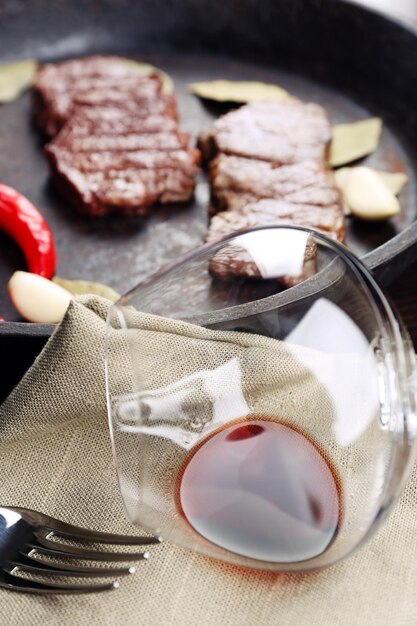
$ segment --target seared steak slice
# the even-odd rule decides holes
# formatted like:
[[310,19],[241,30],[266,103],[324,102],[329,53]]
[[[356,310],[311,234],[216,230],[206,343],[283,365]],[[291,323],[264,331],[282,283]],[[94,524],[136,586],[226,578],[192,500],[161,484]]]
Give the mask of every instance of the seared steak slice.
[[189,136],[178,131],[175,95],[162,95],[162,81],[158,74],[142,76],[125,59],[96,56],[47,66],[39,70],[35,84],[36,99],[39,107],[38,122],[50,134],[58,133],[45,149],[58,190],[78,209],[91,215],[102,215],[113,212],[124,214],[144,214],[153,203],[185,202],[193,195],[200,155],[199,151],[188,148]]
[[[120,84],[117,88],[122,90],[124,98],[120,99],[112,98],[103,91],[101,101],[96,97],[97,103],[93,105],[87,96],[84,102],[80,97],[80,101],[75,101],[79,94],[75,95],[62,92],[48,94],[49,100],[40,105],[38,99],[34,98],[36,120],[41,129],[53,138],[71,117],[74,109],[94,109],[93,114],[96,118],[103,113],[116,109],[125,115],[135,118],[143,118],[153,115],[159,115],[168,116],[177,121],[177,114],[175,98],[173,95],[158,95],[156,90],[141,95],[139,89],[121,89]],[[148,82],[152,79],[141,79]]]
[[[302,204],[323,207],[339,207],[342,213],[342,199],[339,190],[335,187],[334,176],[330,169],[314,161],[309,161],[277,167],[275,164],[256,160],[224,155],[220,155],[212,163],[210,170],[212,208],[219,210],[236,210],[257,199],[268,198],[283,200],[294,205]],[[293,206],[292,211],[296,211],[297,207]]]
[[52,171],[52,175],[61,193],[79,210],[90,215],[99,216],[111,213],[118,213],[126,215],[142,215],[146,213],[151,205],[157,202],[164,203],[184,202],[191,198],[194,190],[196,167],[195,160],[188,169],[168,165],[160,168],[135,168],[115,169],[111,168],[94,171],[81,171],[73,166],[65,159],[56,161]]
[[[226,245],[209,261],[209,271],[212,277],[221,280],[233,280],[237,278],[250,279],[258,279],[273,278],[270,276],[262,276],[260,266],[253,258],[250,252],[237,241]],[[301,282],[314,275],[316,271],[316,260],[317,248],[314,242],[308,239],[305,251],[304,258],[304,262],[301,274],[291,275],[273,276],[288,288]]]
[[66,137],[62,142],[58,134],[56,145],[60,147],[64,147],[74,153],[93,152],[124,152],[146,150],[159,150],[165,152],[186,148],[188,144],[188,135],[176,132],[148,133],[131,133],[124,135],[98,135],[86,136],[80,135]]
[[229,154],[274,162],[279,165],[296,163],[308,160],[325,161],[326,154],[331,138],[331,126],[325,110],[317,104],[303,103],[295,99],[282,102],[255,102],[244,106],[221,117],[207,130],[200,134],[198,144],[206,161],[210,161],[219,153]]
[[188,137],[175,130],[163,132],[138,133],[133,131],[120,135],[96,133],[96,127],[91,130],[92,134],[85,133],[80,122],[78,126],[75,119],[70,121],[58,135],[44,150],[50,162],[53,177],[59,190],[76,208],[91,215],[102,215],[112,212],[119,212],[123,214],[144,214],[154,202],[166,203],[188,201],[192,196],[198,171],[199,151],[187,149]]
[[212,218],[206,238],[207,241],[215,241],[235,231],[276,224],[291,224],[316,229],[337,240],[343,241],[345,233],[343,212],[340,205],[332,205],[325,207],[303,204],[295,205],[287,201],[266,199],[250,203],[238,210],[220,212]]
[[112,170],[139,169],[177,169],[182,170],[190,176],[196,176],[199,170],[198,166],[200,154],[197,150],[189,149],[183,149],[169,152],[155,151],[135,151],[115,153],[111,152],[88,152],[74,153],[64,147],[48,144],[45,151],[53,167],[59,167],[61,163],[85,173]]
[[316,206],[300,204],[296,206],[283,200],[273,200],[263,199],[246,205],[235,211],[225,211],[218,213],[212,218],[207,236],[207,240],[217,239],[237,230],[253,228],[266,225],[279,224],[293,224],[321,230],[331,237],[343,242],[344,232],[343,217],[336,205],[329,207],[320,208]]
[[71,85],[75,81],[81,81],[85,79],[91,80],[104,77],[105,78],[111,77],[119,80],[132,76],[132,67],[124,58],[112,55],[90,55],[92,56],[80,57],[56,63],[49,63],[42,66],[37,73],[35,85],[36,88],[47,88],[54,84],[63,86],[66,90],[67,85]]
[[[98,55],[54,64],[47,64],[38,71],[33,84],[33,97],[37,122],[41,129],[50,136],[54,136],[70,116],[74,103],[77,98],[89,105],[93,103],[102,104],[116,102],[123,99],[123,93],[127,109],[132,110],[132,103],[143,101],[156,100],[161,93],[162,81],[157,74],[142,76],[124,59],[118,57]],[[172,97],[164,102],[166,110],[172,109]]]
[[[295,205],[288,201],[268,199],[264,199],[246,205],[237,210],[222,211],[213,217],[205,241],[216,241],[234,232],[264,226],[293,224],[319,230],[331,238],[343,241],[345,232],[343,211],[340,203],[323,207],[315,205],[301,204]],[[220,251],[210,262],[210,271],[213,276],[222,279],[228,279],[239,276],[244,277],[260,277],[258,269],[246,251],[227,246],[225,250]],[[315,273],[315,254],[309,252],[305,259],[303,274],[297,277],[286,276],[281,278],[281,282],[287,286],[292,286],[304,280]]]
[[[176,120],[171,117],[164,115],[151,115],[144,117],[140,117],[136,115],[127,115],[126,112],[120,109],[112,109],[92,107],[86,108],[77,108],[66,123],[59,136],[59,143],[65,143],[67,137],[105,136],[117,135],[122,136],[133,133],[142,134],[169,132],[176,132],[178,129],[178,124]],[[118,116],[113,115],[109,118],[106,114],[110,110],[118,111]]]

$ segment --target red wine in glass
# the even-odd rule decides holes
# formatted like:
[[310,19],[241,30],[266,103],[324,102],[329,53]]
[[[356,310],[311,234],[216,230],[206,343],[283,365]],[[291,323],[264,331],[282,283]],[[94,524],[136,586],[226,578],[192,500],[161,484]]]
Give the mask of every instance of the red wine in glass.
[[179,489],[180,504],[184,515],[192,527],[206,539],[229,551],[251,558],[273,563],[288,563],[304,561],[322,554],[329,546],[337,533],[340,511],[337,483],[332,471],[318,449],[306,437],[290,427],[274,421],[262,419],[253,419],[228,426],[213,435],[194,452],[188,461],[182,474]]

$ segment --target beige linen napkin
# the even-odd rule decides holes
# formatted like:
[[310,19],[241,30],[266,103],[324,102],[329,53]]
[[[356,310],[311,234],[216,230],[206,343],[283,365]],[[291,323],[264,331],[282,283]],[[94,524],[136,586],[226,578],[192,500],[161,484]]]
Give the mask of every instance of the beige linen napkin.
[[[413,625],[417,623],[417,494],[414,476],[389,520],[369,544],[347,560],[322,572],[304,575],[263,573],[238,568],[196,555],[167,543],[153,549],[150,562],[139,565],[136,575],[122,581],[120,589],[112,593],[81,596],[43,597],[27,596],[0,590],[0,624],[11,625],[79,625],[92,624],[233,625],[237,624],[328,625],[382,624]],[[0,503],[29,506],[74,523],[115,532],[135,532],[124,516],[112,462],[105,404],[103,362],[103,334],[107,303],[97,297],[73,302],[65,318],[32,368],[0,408],[0,461],[2,472]]]

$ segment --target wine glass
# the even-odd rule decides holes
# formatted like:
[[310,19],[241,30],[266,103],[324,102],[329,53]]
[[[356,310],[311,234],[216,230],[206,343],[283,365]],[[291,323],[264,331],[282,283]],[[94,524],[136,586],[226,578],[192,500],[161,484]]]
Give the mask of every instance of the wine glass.
[[344,246],[317,232],[296,226],[275,226],[234,234],[217,243],[203,245],[139,284],[109,310],[106,335],[106,383],[110,430],[121,495],[129,520],[186,548],[233,564],[272,571],[303,571],[325,567],[347,556],[371,536],[399,494],[412,466],[416,430],[414,353],[410,339],[367,269]]

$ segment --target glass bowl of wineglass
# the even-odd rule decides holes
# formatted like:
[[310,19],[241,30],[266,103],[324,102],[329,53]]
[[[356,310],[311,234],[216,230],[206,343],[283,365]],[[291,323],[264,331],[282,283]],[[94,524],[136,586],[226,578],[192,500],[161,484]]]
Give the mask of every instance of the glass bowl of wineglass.
[[347,556],[368,539],[391,508],[409,474],[414,456],[416,427],[414,351],[407,334],[366,268],[343,246],[317,232],[292,226],[275,226],[234,234],[217,243],[204,245],[144,281],[120,299],[109,311],[106,334],[106,382],[110,432],[121,495],[129,520],[186,548],[237,565],[273,571],[304,571],[326,567]]

